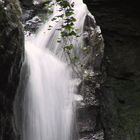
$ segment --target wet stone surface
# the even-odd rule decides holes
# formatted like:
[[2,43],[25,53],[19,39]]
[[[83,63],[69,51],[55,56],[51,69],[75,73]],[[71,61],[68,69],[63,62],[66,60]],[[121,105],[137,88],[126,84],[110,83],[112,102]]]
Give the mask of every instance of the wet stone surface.
[[103,126],[105,134],[105,140],[139,140],[140,138],[140,87],[140,61],[139,63],[140,57],[140,21],[139,14],[140,16],[139,0],[83,0],[88,5],[89,9],[94,15],[99,26],[101,26],[102,32],[105,42],[105,50],[102,70],[104,82],[101,86],[100,102],[101,106],[101,119]]

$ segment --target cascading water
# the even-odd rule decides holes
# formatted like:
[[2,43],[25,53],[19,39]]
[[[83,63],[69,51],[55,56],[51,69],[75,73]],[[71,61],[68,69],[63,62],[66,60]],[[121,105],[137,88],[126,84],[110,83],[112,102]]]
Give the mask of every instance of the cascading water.
[[[74,122],[74,109],[73,105],[74,97],[75,86],[72,78],[71,71],[66,62],[62,61],[64,53],[62,48],[60,47],[64,44],[58,44],[57,39],[61,31],[55,30],[61,25],[62,19],[57,22],[50,20],[58,14],[58,5],[55,5],[53,14],[51,17],[40,30],[35,38],[26,40],[25,45],[25,54],[26,58],[22,68],[21,77],[24,77],[25,73],[25,69],[28,73],[27,74],[26,80],[21,79],[19,88],[18,89],[18,95],[16,98],[15,108],[17,124],[18,130],[20,126],[21,139],[24,140],[73,140],[78,138],[73,136]],[[75,28],[78,28],[80,32],[78,33],[82,34],[83,27],[85,18],[88,13],[88,11],[86,7],[81,0],[73,0],[69,1],[75,3],[74,9],[75,13],[74,15],[77,20],[75,24]],[[71,43],[77,47],[82,43],[82,36],[77,40],[73,39]],[[19,92],[23,92],[24,96],[22,100],[19,97],[21,93]],[[52,25],[52,29],[48,31],[49,25]],[[21,106],[19,110],[19,103]],[[19,119],[21,118],[22,124]],[[22,112],[20,117],[20,111]]]
[[30,73],[29,77],[25,91],[25,95],[23,104],[24,108],[23,107],[24,111],[23,116],[24,114],[23,123],[23,140],[70,140],[71,134],[70,135],[71,130],[73,111],[72,107],[73,97],[73,88],[71,85],[71,79],[69,70],[66,64],[65,64],[61,62],[52,54],[47,50],[41,48],[37,48],[37,47],[33,45],[28,43],[26,46],[27,63],[28,63]]

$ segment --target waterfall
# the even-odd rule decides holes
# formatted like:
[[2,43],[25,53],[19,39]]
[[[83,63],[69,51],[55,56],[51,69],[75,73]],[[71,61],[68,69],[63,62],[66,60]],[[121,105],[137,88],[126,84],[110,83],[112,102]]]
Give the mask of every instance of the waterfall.
[[[16,99],[15,100],[15,112],[17,128],[20,130],[22,140],[71,140],[78,139],[74,135],[75,124],[74,119],[74,101],[75,83],[72,77],[72,70],[66,61],[63,61],[64,57],[64,52],[61,47],[63,44],[61,43],[57,44],[57,39],[60,35],[60,31],[56,30],[60,25],[63,19],[61,19],[57,22],[50,20],[58,14],[58,5],[55,5],[53,14],[50,18],[40,29],[36,37],[26,39],[25,44],[25,60],[22,67],[20,82]],[[87,7],[83,4],[82,0],[73,0],[69,1],[75,3],[74,10],[75,14],[74,15],[77,20],[74,27],[79,29],[79,33],[82,34],[83,27],[85,18],[88,12]],[[79,50],[78,48],[82,42],[82,36],[77,40],[73,39],[72,42],[76,47],[77,50]],[[52,29],[48,31],[49,25],[52,25]]]
[[30,75],[29,73],[29,78],[27,82],[27,86],[26,86],[24,99],[23,106],[24,111],[23,114],[24,115],[23,122],[23,140],[70,140],[71,134],[71,129],[73,112],[73,108],[72,104],[73,100],[73,87],[71,83],[72,81],[69,69],[68,69],[67,65],[62,62],[55,57],[52,53],[45,49],[39,48],[38,48],[32,44],[28,43],[26,45],[26,54],[27,58],[26,58],[29,69]]

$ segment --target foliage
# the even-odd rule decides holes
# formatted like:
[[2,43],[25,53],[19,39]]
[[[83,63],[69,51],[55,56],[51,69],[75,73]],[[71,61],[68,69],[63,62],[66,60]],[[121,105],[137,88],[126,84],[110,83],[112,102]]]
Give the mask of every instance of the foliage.
[[[74,3],[75,2],[71,3],[66,0],[56,0],[56,1],[55,5],[56,4],[60,6],[60,9],[59,10],[61,14],[56,16],[53,19],[52,17],[52,21],[57,21],[58,18],[62,18],[62,22],[63,21],[61,26],[60,29],[56,29],[59,30],[60,30],[62,39],[58,38],[57,42],[60,43],[63,39],[64,46],[62,46],[64,50],[68,55],[71,62],[73,63],[79,59],[75,56],[70,56],[71,52],[74,48],[74,45],[72,43],[72,39],[75,38],[79,37],[79,35],[77,33],[77,29],[75,29],[74,25],[76,21],[75,17],[74,16]],[[50,24],[50,28],[52,27]],[[62,11],[64,12],[61,12]]]

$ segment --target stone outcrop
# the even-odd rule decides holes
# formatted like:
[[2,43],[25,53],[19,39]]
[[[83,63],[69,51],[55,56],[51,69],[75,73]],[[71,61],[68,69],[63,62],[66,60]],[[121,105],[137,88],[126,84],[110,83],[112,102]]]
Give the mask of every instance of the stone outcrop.
[[81,64],[83,65],[81,69],[83,69],[83,76],[82,81],[79,87],[78,94],[82,95],[83,99],[80,104],[77,110],[77,118],[79,131],[79,135],[81,140],[89,140],[94,139],[98,137],[98,138],[100,137],[95,135],[95,134],[99,134],[102,138],[103,136],[100,122],[98,121],[99,113],[99,104],[97,92],[100,87],[101,79],[101,64],[103,56],[104,48],[104,44],[100,28],[101,27],[97,26],[96,22],[93,16],[89,13],[86,17],[84,25],[84,43],[83,56],[81,60]]
[[13,102],[14,100],[19,79],[19,75],[23,57],[24,43],[24,39],[23,35],[22,26],[20,22],[19,21],[19,17],[21,12],[18,1],[14,0],[7,0],[3,1],[4,0],[0,1],[0,75],[1,73],[0,80],[0,140],[16,140],[17,136],[16,138],[14,127],[13,108]]
[[140,39],[139,41],[140,35],[140,22],[139,13],[140,15],[139,5],[137,0],[130,1],[122,0],[111,0],[113,1],[107,0],[85,0],[90,10],[94,15],[99,26],[101,26],[102,33],[105,41],[105,50],[103,68],[103,76],[104,82],[101,87],[100,96],[101,111],[100,113],[102,125],[105,135],[105,140],[139,140],[140,138],[140,77]]

